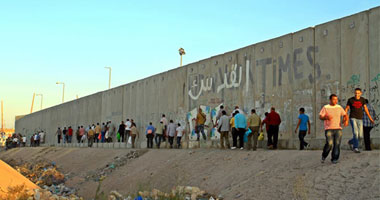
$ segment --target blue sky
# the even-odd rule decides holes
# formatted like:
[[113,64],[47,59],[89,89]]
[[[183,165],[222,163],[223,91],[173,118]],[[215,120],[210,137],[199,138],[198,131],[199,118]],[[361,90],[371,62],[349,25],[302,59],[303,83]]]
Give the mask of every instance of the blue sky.
[[[43,108],[61,104],[62,87],[54,83],[61,81],[66,83],[65,101],[73,100],[78,95],[82,97],[108,88],[108,71],[103,68],[107,65],[112,67],[112,87],[117,86],[178,67],[179,63],[178,48],[183,47],[187,53],[184,57],[184,65],[193,62],[302,29],[359,12],[380,5],[379,1],[356,0],[338,1],[224,1],[217,0],[201,1],[81,1],[36,1],[0,0],[0,70],[2,75],[0,81],[0,99],[4,100],[5,123],[8,128],[14,127],[14,116],[29,113],[34,92],[44,94]],[[34,112],[40,109],[40,98],[36,96]]]

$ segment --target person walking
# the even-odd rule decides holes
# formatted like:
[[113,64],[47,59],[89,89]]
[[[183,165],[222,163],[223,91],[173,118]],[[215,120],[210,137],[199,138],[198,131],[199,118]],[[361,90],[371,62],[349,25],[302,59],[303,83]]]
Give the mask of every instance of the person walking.
[[204,130],[204,128],[206,120],[206,113],[205,115],[200,107],[198,110],[198,112],[196,118],[196,129],[197,137],[197,141],[199,141],[200,137],[200,133],[202,133],[203,139],[206,140],[206,136]]
[[303,150],[304,148],[309,146],[309,145],[304,139],[306,135],[306,133],[310,134],[310,121],[308,115],[305,114],[305,110],[304,108],[300,108],[299,111],[298,121],[297,126],[295,130],[296,135],[297,133],[298,127],[299,129],[299,134],[300,146],[300,150]]
[[247,121],[245,116],[237,110],[236,112],[235,119],[234,124],[235,122],[235,127],[238,133],[239,141],[239,146],[242,151],[244,148],[244,135],[247,129]]
[[97,123],[95,127],[95,132],[94,130],[95,136],[95,140],[98,144],[99,139],[98,141],[99,134],[101,134],[102,132],[102,126],[101,128],[100,123]]
[[[252,149],[253,150],[255,151],[257,148],[257,144],[259,131],[261,126],[261,121],[260,117],[256,114],[256,110],[254,109],[251,110],[251,115],[249,116],[247,121],[247,125],[251,131],[251,134],[248,135],[248,150]],[[252,144],[252,139],[253,141],[253,147]]]
[[101,128],[101,134],[100,139],[101,137],[100,142],[103,143],[105,142],[105,134],[107,130],[107,126],[103,121]]
[[177,125],[176,131],[177,143],[177,147],[178,149],[182,148],[181,141],[182,138],[184,134],[184,128],[180,126],[182,125],[179,123]]
[[152,122],[150,122],[146,129],[145,133],[147,138],[147,148],[153,148],[153,140],[155,132],[155,128],[152,124]]
[[159,150],[160,146],[162,140],[163,134],[165,130],[165,128],[162,121],[160,121],[158,126],[156,130],[155,139],[156,145]]
[[274,107],[272,107],[270,112],[267,117],[268,119],[269,130],[268,131],[268,144],[269,144],[268,148],[271,149],[277,149],[278,138],[279,128],[281,121],[280,115],[276,112]]
[[331,158],[331,162],[335,165],[338,161],[340,153],[340,146],[341,142],[342,134],[341,118],[343,117],[343,122],[344,126],[348,126],[348,118],[347,114],[343,108],[338,104],[338,98],[335,94],[331,94],[329,98],[330,99],[330,103],[322,108],[319,114],[319,118],[324,121],[325,135],[326,139],[326,143],[324,147],[321,160],[323,164],[332,149]]
[[374,125],[374,121],[371,116],[368,110],[365,99],[361,96],[363,91],[359,88],[355,88],[355,96],[348,99],[345,111],[347,114],[349,110],[350,112],[349,119],[352,129],[353,137],[348,142],[348,144],[352,150],[356,153],[360,153],[359,148],[359,137],[363,135],[363,118],[364,112],[368,117],[369,121]]
[[235,127],[235,118],[234,118],[237,113],[236,111],[235,113],[233,113],[231,118],[230,121],[231,132],[233,141],[233,144],[231,148],[233,150],[237,148],[237,144],[238,132],[236,128]]
[[[370,118],[366,115],[364,115],[363,118],[363,126],[364,138],[365,150],[367,151],[371,151],[371,145],[370,134],[371,130],[374,126],[374,123],[371,123]],[[369,113],[373,120],[374,119],[375,119],[376,114],[375,110],[371,104],[369,104],[368,99],[365,99],[366,103]],[[364,107],[363,110],[364,112]]]
[[62,132],[59,126],[58,129],[58,130],[56,131],[57,141],[59,145],[62,137]]
[[222,111],[222,116],[219,118],[218,123],[218,130],[220,133],[220,141],[221,149],[224,149],[225,147],[224,143],[225,144],[226,142],[226,147],[229,148],[230,148],[229,137],[230,124],[230,120],[225,110]]
[[67,133],[68,137],[68,143],[71,143],[72,142],[73,130],[71,126],[69,126],[68,131],[68,135]]
[[63,143],[67,143],[68,141],[68,136],[66,127],[65,126],[62,132],[63,136]]
[[135,124],[133,122],[132,124],[131,130],[131,134],[132,140],[131,138],[132,142],[132,148],[136,148],[135,147],[136,138],[139,138],[139,132]]
[[130,132],[132,124],[130,120],[128,119],[126,119],[125,126],[125,131],[126,141],[130,141],[129,140],[130,135],[131,137]]
[[121,138],[121,142],[125,142],[125,125],[123,120],[119,126],[118,132],[119,132]]
[[88,147],[92,147],[92,146],[94,142],[94,136],[96,136],[95,132],[91,127],[88,131],[87,135],[88,139]]
[[170,120],[170,122],[167,129],[167,133],[170,146],[170,148],[173,148],[174,136],[175,138],[176,130],[176,126],[173,121],[174,120]]

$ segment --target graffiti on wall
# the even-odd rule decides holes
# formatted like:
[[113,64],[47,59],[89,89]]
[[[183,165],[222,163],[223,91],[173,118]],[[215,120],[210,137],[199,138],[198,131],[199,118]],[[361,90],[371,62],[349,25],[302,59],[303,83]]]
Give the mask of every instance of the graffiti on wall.
[[[284,81],[283,78],[283,74],[287,73],[288,82],[292,84],[294,80],[307,79],[310,84],[314,83],[314,80],[320,78],[322,73],[320,65],[316,63],[312,55],[319,50],[317,46],[308,46],[305,52],[303,48],[297,48],[291,53],[287,53],[286,56],[279,56],[276,58],[269,57],[255,60],[256,65],[252,67],[261,67],[261,72],[260,77],[262,77],[262,81],[260,84],[262,88],[262,91],[265,95],[266,89],[267,68],[272,66],[273,87],[282,86]],[[191,100],[198,100],[201,95],[207,92],[220,93],[227,89],[239,88],[244,86],[244,91],[248,93],[250,85],[254,83],[251,64],[249,59],[245,59],[245,66],[238,63],[232,64],[229,68],[227,64],[224,68],[219,66],[218,73],[205,75],[206,74],[197,74],[189,77],[189,83],[188,94]],[[314,70],[307,75],[302,68],[308,66],[315,70],[315,78],[314,75]],[[303,54],[307,59],[307,65],[301,60]]]

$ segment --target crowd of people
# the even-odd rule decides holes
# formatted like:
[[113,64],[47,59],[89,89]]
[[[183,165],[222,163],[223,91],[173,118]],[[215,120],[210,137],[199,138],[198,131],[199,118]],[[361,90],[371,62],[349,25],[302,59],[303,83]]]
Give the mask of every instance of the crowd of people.
[[2,134],[2,137],[5,137],[5,149],[9,149],[19,147],[26,147],[27,145],[27,140],[31,141],[30,142],[30,147],[36,147],[41,145],[39,144],[45,143],[45,135],[44,131],[40,130],[41,131],[37,131],[31,135],[31,136],[28,140],[28,137],[19,133],[13,133],[6,137],[4,136],[6,135]]
[[[331,150],[332,152],[331,161],[336,164],[339,158],[342,133],[342,129],[350,123],[351,125],[353,137],[347,142],[353,152],[360,153],[359,148],[359,137],[364,137],[365,150],[371,151],[370,131],[374,127],[376,115],[374,108],[370,105],[367,99],[361,97],[362,93],[361,88],[356,88],[354,97],[350,98],[347,102],[345,109],[338,104],[338,95],[332,94],[329,98],[330,102],[322,108],[319,114],[319,118],[324,124],[326,143],[323,149],[322,158],[323,163]],[[256,150],[258,146],[258,139],[263,137],[264,130],[266,131],[267,139],[267,149],[278,149],[278,137],[281,118],[274,107],[271,108],[269,113],[265,112],[265,118],[262,120],[253,108],[248,116],[237,106],[229,115],[222,104],[216,116],[216,121],[212,121],[213,127],[217,129],[220,134],[220,148]],[[111,121],[102,124],[98,123],[85,127],[79,125],[75,131],[71,126],[63,127],[63,131],[59,126],[56,134],[58,143],[72,143],[75,136],[77,143],[82,143],[87,142],[89,147],[93,147],[93,143],[105,143],[118,142],[131,144],[132,148],[136,148],[136,139],[140,139],[140,133],[133,119],[127,119],[121,122],[117,129]],[[171,148],[182,148],[182,139],[187,132],[185,128],[186,124],[175,123],[173,119],[167,120],[164,113],[156,128],[151,121],[145,129],[145,135],[147,143],[147,148],[153,148],[153,141],[156,145],[156,148],[160,148],[162,141]],[[309,116],[305,112],[305,108],[299,108],[298,122],[294,132],[297,134],[300,142],[299,149],[302,150],[310,146],[305,140],[306,135],[311,133]],[[195,122],[194,131],[199,142],[201,136],[206,141],[205,125],[207,117],[200,107],[194,120]],[[10,148],[13,147],[26,146],[27,138],[18,133],[7,139],[6,146]],[[45,141],[45,133],[39,130],[30,137],[30,146],[38,146]],[[230,134],[232,138],[232,145],[230,145]],[[248,144],[244,146],[245,141]]]

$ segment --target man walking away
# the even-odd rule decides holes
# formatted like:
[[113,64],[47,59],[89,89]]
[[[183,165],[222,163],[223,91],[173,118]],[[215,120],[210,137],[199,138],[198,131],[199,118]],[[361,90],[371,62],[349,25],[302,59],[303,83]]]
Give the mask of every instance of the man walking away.
[[71,126],[69,126],[68,131],[68,143],[71,143],[73,134],[73,128],[72,130]]
[[147,148],[153,148],[153,140],[154,136],[155,128],[152,124],[152,122],[150,122],[146,129],[145,133],[147,138]]
[[130,120],[128,119],[126,119],[125,128],[125,133],[126,141],[130,141],[129,140],[130,135],[131,137],[130,132],[132,124]]
[[[367,115],[364,115],[363,118],[363,126],[364,136],[365,150],[367,151],[371,151],[371,145],[370,134],[371,130],[374,126],[374,124],[372,123]],[[369,113],[373,120],[374,119],[375,119],[376,114],[374,109],[372,105],[369,104],[368,99],[365,99],[366,103]],[[364,111],[364,108],[363,109]]]
[[[251,134],[248,135],[248,150],[252,149],[251,148],[255,151],[257,148],[257,144],[259,131],[261,126],[261,121],[260,117],[256,114],[256,110],[254,109],[251,110],[251,115],[249,116],[247,121],[247,125],[251,131]],[[252,139],[253,141],[253,148],[252,145]]]
[[125,125],[123,120],[119,126],[118,132],[119,132],[121,138],[121,142],[125,142]]
[[80,143],[84,143],[83,138],[84,135],[85,137],[85,130],[83,126],[81,126],[79,130],[80,139]]
[[199,109],[196,117],[197,129],[196,127],[197,133],[197,141],[199,141],[200,135],[200,133],[202,133],[203,139],[206,140],[206,136],[204,130],[204,125],[206,121],[206,113],[205,115],[200,107]]
[[272,107],[270,112],[267,117],[268,117],[268,123],[269,127],[268,136],[269,149],[277,149],[278,138],[279,126],[281,122],[281,120],[280,115],[276,112],[274,107]]
[[63,143],[67,143],[67,136],[68,136],[66,127],[65,126],[62,132],[63,134]]
[[59,126],[57,132],[56,130],[57,140],[57,141],[59,145],[62,137],[62,132]]
[[139,138],[139,133],[138,129],[137,129],[135,124],[133,122],[132,125],[131,130],[132,144],[132,148],[136,148],[135,147],[136,138]]
[[92,147],[94,141],[94,137],[95,133],[93,129],[91,128],[90,128],[87,134],[88,136],[88,147]]
[[80,126],[78,126],[75,134],[76,135],[77,143],[80,143],[80,138],[81,140],[80,133]]
[[105,142],[105,134],[107,130],[107,126],[103,121],[101,128],[101,138],[100,142],[103,143]]
[[303,147],[307,147],[310,145],[306,142],[305,142],[304,138],[306,135],[306,133],[310,134],[310,122],[309,117],[305,114],[305,110],[304,108],[300,108],[299,111],[298,123],[296,129],[295,128],[295,132],[297,135],[297,131],[299,127],[299,134],[300,146],[300,150],[302,150],[305,148]]
[[364,110],[370,121],[370,122],[374,124],[374,121],[370,115],[364,98],[362,96],[361,98],[362,92],[360,88],[356,88],[355,91],[355,96],[349,99],[348,99],[345,111],[347,114],[350,109],[350,113],[349,118],[352,129],[353,134],[353,138],[352,139],[348,141],[348,144],[352,150],[356,153],[360,153],[359,149],[359,137],[363,135],[363,114],[364,116],[363,110],[364,108]]
[[163,134],[163,141],[167,142],[166,141],[167,133],[168,120],[166,118],[165,114],[162,114],[162,117],[160,121],[164,123],[163,124],[165,128]]
[[163,133],[165,130],[165,128],[162,121],[161,120],[156,130],[155,140],[157,148],[159,149],[160,148],[161,140],[162,142]]
[[238,112],[240,111],[236,111],[237,113],[234,118],[235,118],[235,128],[237,129],[239,138],[239,145],[241,150],[245,149],[244,148],[244,135],[247,129],[247,122],[246,117],[242,114]]
[[331,150],[332,148],[331,160],[333,164],[336,164],[338,161],[340,153],[340,146],[342,134],[341,119],[343,115],[343,120],[344,126],[348,126],[348,118],[347,114],[343,108],[339,105],[337,105],[338,101],[338,97],[333,93],[330,97],[330,104],[324,106],[320,112],[319,118],[324,121],[325,135],[326,139],[326,143],[323,150],[321,162],[323,163]]
[[225,110],[222,111],[222,115],[220,118],[218,122],[218,131],[219,131],[221,135],[220,137],[220,141],[221,149],[223,149],[225,148],[224,143],[225,141],[227,149],[228,148],[230,148],[229,137],[229,133],[228,135],[230,128],[230,120]]
[[176,126],[173,121],[174,120],[170,120],[170,122],[167,129],[167,134],[169,138],[170,149],[171,148],[173,148],[174,136],[175,138],[176,130]]
[[95,132],[94,130],[95,136],[95,140],[98,144],[99,139],[98,141],[99,134],[101,134],[102,130],[102,128],[98,122],[97,125],[95,127]]
[[184,134],[184,128],[180,126],[182,125],[179,123],[178,124],[176,130],[177,143],[177,147],[178,149],[182,148],[181,141],[182,137]]
[[237,148],[237,142],[238,132],[236,128],[235,127],[235,118],[234,118],[237,113],[238,112],[236,112],[232,114],[232,118],[230,119],[230,123],[231,131],[233,142],[233,146],[230,148],[233,150]]

